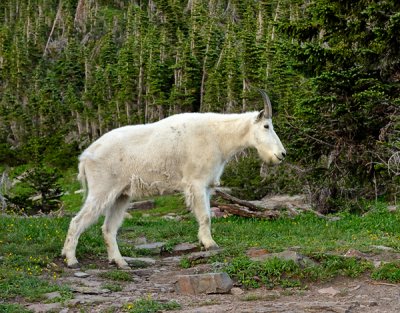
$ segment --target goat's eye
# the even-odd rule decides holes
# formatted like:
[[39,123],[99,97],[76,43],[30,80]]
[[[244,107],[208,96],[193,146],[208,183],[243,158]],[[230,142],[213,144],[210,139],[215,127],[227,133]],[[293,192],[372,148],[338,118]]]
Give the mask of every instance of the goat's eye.
[[269,129],[269,125],[267,124],[263,126],[265,127],[263,128]]

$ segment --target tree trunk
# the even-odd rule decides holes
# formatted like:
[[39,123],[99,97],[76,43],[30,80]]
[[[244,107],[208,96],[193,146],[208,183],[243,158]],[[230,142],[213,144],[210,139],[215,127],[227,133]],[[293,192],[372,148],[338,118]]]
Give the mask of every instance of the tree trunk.
[[51,38],[53,33],[55,29],[55,27],[61,15],[62,7],[62,0],[60,0],[58,6],[58,8],[55,19],[54,20],[52,28],[47,41],[43,54],[43,56],[46,56],[49,44],[50,44]]
[[202,112],[204,108],[203,109],[204,96],[205,82],[207,75],[207,70],[206,66],[207,64],[208,54],[210,46],[211,36],[212,31],[213,23],[210,23],[209,33],[208,36],[207,40],[206,49],[203,61],[202,71],[202,75],[200,91],[200,106],[199,111]]
[[269,219],[276,218],[280,216],[279,212],[273,211],[252,211],[250,210],[246,207],[241,206],[237,204],[222,204],[217,207],[222,211],[235,215],[241,216],[243,217],[258,218]]

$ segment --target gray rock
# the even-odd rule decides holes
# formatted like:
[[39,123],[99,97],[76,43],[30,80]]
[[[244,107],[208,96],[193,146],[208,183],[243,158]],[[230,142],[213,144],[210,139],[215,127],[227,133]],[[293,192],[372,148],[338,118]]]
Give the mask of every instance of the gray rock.
[[174,213],[171,213],[167,214],[161,217],[164,219],[169,220],[181,221],[182,219],[182,217]]
[[156,260],[152,258],[146,257],[139,257],[135,258],[129,257],[124,257],[125,261],[131,266],[136,267],[144,267],[151,266],[156,264]]
[[83,294],[95,295],[108,293],[112,292],[108,289],[99,287],[78,286],[70,286],[70,289],[75,292]]
[[217,207],[211,207],[210,211],[211,215],[211,217],[215,218],[219,218],[227,216],[227,214],[225,212],[221,211],[221,209]]
[[156,243],[152,243],[137,245],[135,245],[135,249],[140,250],[149,250],[150,253],[155,254],[160,254],[164,247],[165,247],[165,243],[163,242],[154,242]]
[[140,201],[131,203],[128,208],[128,210],[150,210],[155,208],[155,201],[153,200],[146,200],[144,201]]
[[353,249],[349,249],[344,255],[344,257],[348,257],[351,258],[351,257],[359,259],[363,259],[367,257],[367,255],[357,250]]
[[172,253],[172,254],[177,255],[179,255],[193,252],[199,249],[197,245],[196,244],[188,243],[180,243],[173,248]]
[[115,300],[115,298],[98,295],[88,295],[82,294],[84,295],[77,295],[75,298],[68,301],[65,303],[69,306],[76,306],[80,304],[87,304],[100,303],[107,302]]
[[153,269],[148,268],[150,269],[142,269],[134,270],[132,271],[133,275],[135,275],[141,277],[149,277],[156,271]]
[[194,252],[188,255],[187,256],[187,257],[189,261],[193,261],[202,259],[206,259],[216,255],[220,253],[223,250],[221,249],[216,249],[214,250],[202,251],[198,252]]
[[50,303],[46,304],[40,303],[35,303],[37,304],[32,304],[27,307],[28,309],[36,313],[50,312],[55,311],[59,311],[61,308],[61,304],[59,303]]
[[244,293],[244,292],[241,288],[235,287],[233,287],[230,291],[231,294],[234,295],[240,295]]
[[171,264],[179,264],[181,261],[183,257],[181,256],[173,256],[169,257],[166,257],[161,260],[162,264],[170,265]]
[[47,293],[43,295],[46,299],[50,300],[61,297],[61,294],[59,292],[55,291],[56,292]]
[[318,293],[323,294],[325,294],[331,296],[335,296],[340,293],[340,291],[332,287],[327,287],[329,288],[323,288],[318,290]]
[[393,248],[381,245],[372,245],[371,247],[378,250],[389,251],[394,251],[394,249]]
[[140,245],[147,244],[147,238],[144,236],[139,236],[141,237],[137,237],[134,241],[135,246],[136,245]]
[[74,275],[75,277],[82,278],[86,278],[90,276],[90,274],[84,272],[78,271],[79,272],[75,272]]
[[189,275],[179,275],[175,284],[175,289],[177,293],[182,294],[191,295],[204,294],[227,293],[231,290],[233,286],[233,282],[227,273],[223,272],[221,273],[212,273]]

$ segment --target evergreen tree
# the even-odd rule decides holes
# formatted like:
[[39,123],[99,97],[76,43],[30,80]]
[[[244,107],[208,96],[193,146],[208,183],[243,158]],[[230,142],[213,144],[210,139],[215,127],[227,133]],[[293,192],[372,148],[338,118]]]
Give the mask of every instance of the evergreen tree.
[[389,135],[395,131],[395,118],[399,113],[399,86],[397,75],[400,68],[398,49],[398,30],[400,25],[399,12],[400,6],[397,1],[331,1],[319,0],[309,6],[303,19],[283,26],[287,34],[296,39],[291,49],[292,54],[297,62],[296,69],[310,78],[310,93],[297,101],[292,123],[300,132],[293,142],[293,148],[302,152],[297,154],[297,160],[308,163],[313,167],[312,174],[316,201],[325,209],[337,207],[336,199],[346,198],[358,200],[367,197],[379,197],[387,192],[387,172],[384,165],[393,149],[382,149],[395,145]]

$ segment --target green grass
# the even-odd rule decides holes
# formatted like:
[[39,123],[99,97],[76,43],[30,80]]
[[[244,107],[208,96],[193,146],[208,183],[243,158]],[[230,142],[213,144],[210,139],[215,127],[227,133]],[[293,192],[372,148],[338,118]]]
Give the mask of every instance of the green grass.
[[276,286],[280,286],[284,288],[293,287],[300,287],[309,282],[318,281],[325,281],[339,275],[353,277],[357,277],[373,268],[372,263],[365,261],[360,261],[353,258],[347,258],[339,256],[329,255],[319,255],[314,258],[318,263],[303,268],[291,260],[284,260],[276,258],[272,258],[262,262],[258,261],[253,261],[246,257],[242,257],[236,258],[227,265],[225,269],[230,276],[235,279],[245,287],[250,288],[257,288],[261,286],[265,286],[272,288]]
[[[234,217],[213,219],[212,228],[215,240],[224,249],[222,253],[212,258],[210,262],[223,262],[232,276],[245,285],[250,287],[279,285],[283,287],[298,286],[310,281],[327,280],[339,275],[355,277],[367,272],[372,278],[394,282],[400,282],[400,267],[398,263],[390,263],[375,270],[371,269],[371,264],[354,259],[346,259],[334,255],[342,255],[351,248],[367,253],[376,251],[371,245],[384,245],[400,252],[400,212],[387,212],[383,204],[371,207],[368,214],[361,216],[344,213],[339,221],[328,221],[309,214],[302,214],[293,219],[262,220]],[[4,217],[0,218],[0,298],[12,302],[14,298],[21,297],[30,301],[38,301],[45,292],[60,291],[62,298],[72,297],[67,287],[58,285],[58,279],[63,273],[63,266],[59,266],[61,260],[60,254],[71,217],[54,218],[40,217],[34,218]],[[182,242],[197,242],[197,224],[194,217],[185,210],[180,195],[156,199],[157,209],[153,210],[133,213],[133,218],[125,220],[118,236],[119,243],[123,256],[138,256],[141,252],[134,249],[133,240],[139,236],[145,236],[149,242],[156,241],[165,241],[169,247]],[[95,268],[102,261],[107,266],[106,249],[100,228],[102,219],[83,234],[78,245],[77,256],[83,262],[83,266],[94,263]],[[289,262],[277,260],[260,263],[249,261],[244,254],[249,247],[260,247],[272,252],[279,252],[295,246],[303,254],[313,259],[317,265],[301,268]],[[130,279],[124,271],[107,271],[107,278],[113,281],[125,281]],[[186,215],[182,221],[166,220],[159,216],[171,211]],[[195,265],[184,259],[181,265],[186,268]],[[144,217],[142,213],[151,214]],[[11,305],[7,310],[13,310]]]
[[118,270],[113,270],[105,272],[104,272],[99,275],[101,277],[109,279],[115,281],[132,281],[132,274],[124,271]]
[[392,283],[400,283],[400,261],[395,261],[397,262],[390,262],[381,266],[373,271],[371,277],[376,280],[383,280],[388,281]]
[[133,303],[130,303],[125,306],[126,310],[130,313],[154,313],[164,311],[178,310],[181,307],[180,304],[175,301],[163,302],[159,302],[161,301],[154,300],[150,297],[146,298],[142,298],[137,300]]
[[0,295],[2,299],[11,299],[20,296],[24,298],[28,301],[36,301],[43,300],[43,294],[52,292],[59,291],[63,299],[68,299],[72,298],[72,293],[68,287],[62,286],[57,285],[34,276],[16,272],[2,270],[0,272]]
[[7,304],[1,304],[0,302],[0,312],[3,313],[28,313],[33,312],[28,310],[27,310],[20,305],[15,304],[11,304],[5,303]]
[[107,284],[103,284],[102,287],[103,289],[107,289],[113,292],[118,292],[123,290],[123,288],[120,284],[114,283],[105,283]]

